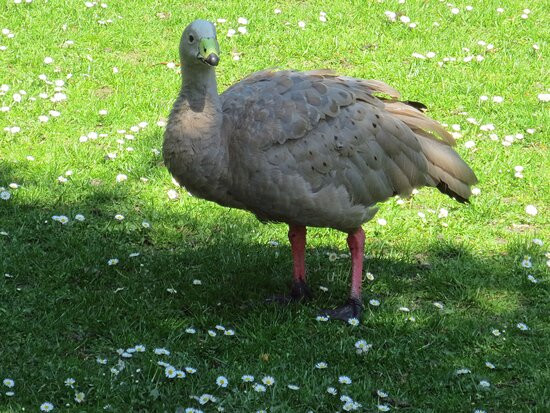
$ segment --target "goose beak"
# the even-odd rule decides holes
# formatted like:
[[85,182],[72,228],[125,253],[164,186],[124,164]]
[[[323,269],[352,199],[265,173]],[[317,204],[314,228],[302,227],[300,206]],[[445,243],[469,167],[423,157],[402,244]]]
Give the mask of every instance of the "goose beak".
[[215,38],[202,38],[199,44],[199,53],[197,57],[202,62],[211,66],[217,66],[219,62],[219,46]]

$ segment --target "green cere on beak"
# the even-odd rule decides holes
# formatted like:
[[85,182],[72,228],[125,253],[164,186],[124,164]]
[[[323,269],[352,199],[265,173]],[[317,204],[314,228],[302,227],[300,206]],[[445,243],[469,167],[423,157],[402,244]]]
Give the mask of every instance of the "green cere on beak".
[[205,63],[211,66],[217,66],[219,59],[219,46],[215,38],[204,38],[200,40],[199,47],[199,53],[198,58]]

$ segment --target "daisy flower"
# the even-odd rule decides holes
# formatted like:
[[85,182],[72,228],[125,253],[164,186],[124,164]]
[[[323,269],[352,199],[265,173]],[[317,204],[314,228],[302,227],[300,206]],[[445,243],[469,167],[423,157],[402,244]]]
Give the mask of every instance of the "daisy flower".
[[219,376],[216,380],[216,384],[220,387],[225,388],[228,386],[228,382],[227,378],[223,376]]
[[271,386],[275,384],[275,379],[271,376],[266,376],[262,378],[262,383],[268,386]]
[[519,323],[515,326],[517,326],[517,328],[523,331],[525,331],[529,330],[529,327],[524,323]]
[[243,382],[253,382],[254,380],[254,376],[250,375],[243,375],[241,378]]
[[381,390],[377,390],[376,392],[378,396],[378,397],[383,398],[384,398],[388,397],[388,393],[385,392]]
[[176,369],[172,366],[167,366],[165,369],[165,373],[166,377],[171,378],[177,377],[176,376]]
[[48,402],[41,403],[40,410],[44,412],[49,412],[53,410],[54,409],[54,405],[52,403]]
[[527,256],[522,260],[521,265],[522,267],[527,268],[531,268],[532,266],[531,257]]
[[336,395],[337,393],[337,389],[333,387],[327,387],[326,391],[328,391],[326,392],[332,395]]
[[352,326],[358,326],[359,324],[359,320],[356,318],[351,318],[347,320],[348,324],[350,324]]
[[203,405],[209,402],[210,401],[212,401],[212,395],[208,394],[202,394],[198,399],[199,404]]
[[352,380],[347,376],[339,376],[338,381],[342,384],[351,384],[352,382]]
[[372,347],[372,344],[368,344],[365,340],[360,340],[355,343],[355,346],[357,354],[360,354],[368,352]]
[[300,387],[296,385],[292,384],[288,384],[287,387],[291,390],[292,390],[296,391],[300,389]]
[[155,354],[158,355],[170,355],[170,351],[164,348],[155,348],[154,351]]
[[15,384],[14,380],[10,378],[5,378],[3,381],[3,385],[9,388],[13,388]]
[[74,399],[77,403],[81,403],[85,401],[85,394],[82,392],[76,392],[75,395]]
[[530,215],[533,216],[537,215],[538,211],[536,207],[533,205],[527,205],[525,208],[525,212]]
[[261,393],[266,392],[266,387],[264,385],[257,383],[253,386],[254,391],[259,392]]
[[69,387],[74,388],[74,386],[75,382],[76,382],[74,378],[67,378],[64,382],[65,386]]

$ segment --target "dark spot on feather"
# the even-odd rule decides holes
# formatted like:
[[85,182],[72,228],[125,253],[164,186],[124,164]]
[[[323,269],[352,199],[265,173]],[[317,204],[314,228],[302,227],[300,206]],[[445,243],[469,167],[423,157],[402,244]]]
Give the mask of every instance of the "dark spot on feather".
[[312,165],[311,169],[313,172],[315,170],[313,166]]
[[311,150],[310,152],[309,150],[309,154],[312,155],[313,155]]
[[338,136],[335,135],[334,138],[334,140],[338,140]]
[[376,118],[380,119],[379,118],[381,117],[377,114],[375,114]]
[[325,166],[327,166],[326,162],[323,162],[323,166],[327,167]]
[[377,161],[377,157],[375,156],[374,155],[374,160]]
[[358,137],[355,135],[354,136],[354,137],[357,141]]
[[373,127],[376,128],[377,126],[377,124],[376,123],[372,123]]

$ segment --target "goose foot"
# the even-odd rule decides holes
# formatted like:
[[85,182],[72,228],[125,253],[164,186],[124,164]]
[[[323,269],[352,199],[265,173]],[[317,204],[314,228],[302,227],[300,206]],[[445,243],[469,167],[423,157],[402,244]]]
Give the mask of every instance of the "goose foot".
[[362,300],[357,298],[352,298],[350,297],[346,304],[333,310],[323,310],[322,314],[330,317],[330,319],[334,319],[341,320],[347,322],[348,320],[353,318],[360,319],[362,313],[363,307]]
[[273,302],[281,304],[289,304],[295,302],[311,299],[312,298],[312,294],[311,290],[304,280],[300,280],[298,281],[293,281],[290,292],[290,294],[280,295],[275,295],[266,299],[267,302]]

